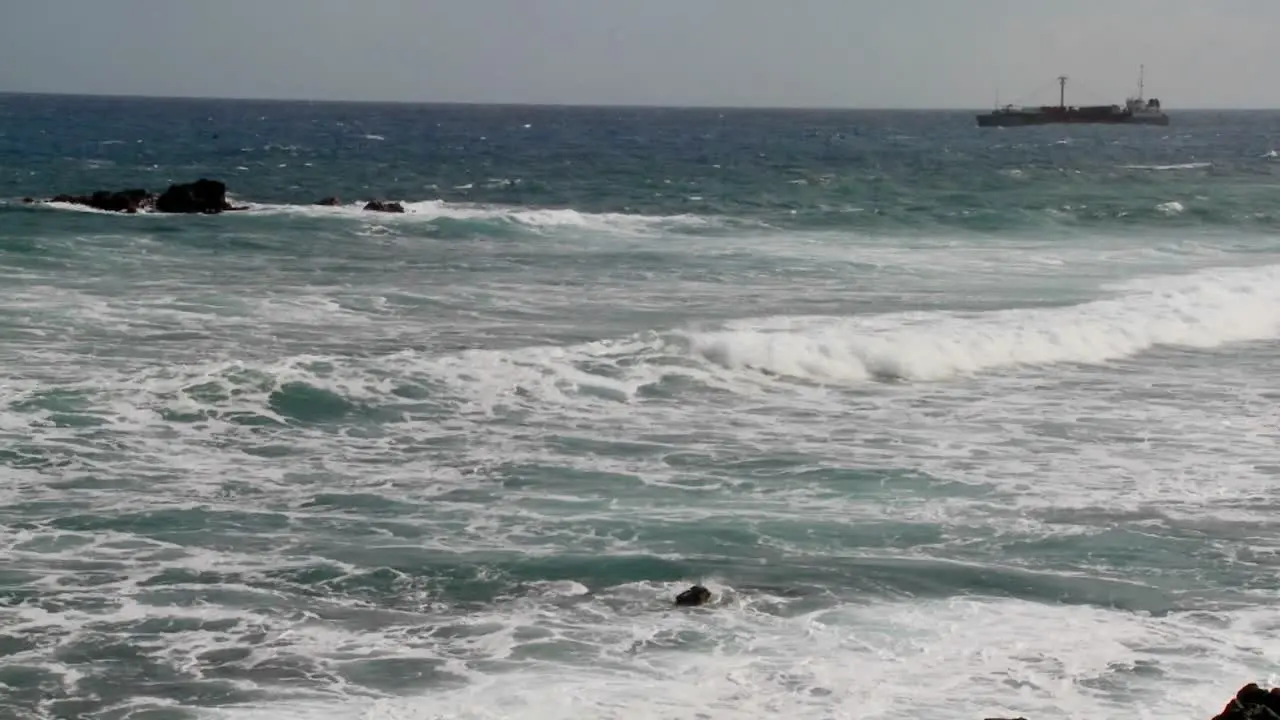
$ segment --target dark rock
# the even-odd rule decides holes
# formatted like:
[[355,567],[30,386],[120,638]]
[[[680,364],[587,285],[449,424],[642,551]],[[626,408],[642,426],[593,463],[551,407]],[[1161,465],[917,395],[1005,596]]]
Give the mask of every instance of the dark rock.
[[398,202],[387,202],[374,200],[367,203],[363,209],[369,211],[395,213],[404,213],[405,210],[402,204]]
[[150,206],[154,199],[154,195],[143,189],[131,189],[117,192],[107,191],[97,191],[90,195],[84,196],[76,196],[61,194],[51,199],[50,202],[66,203],[86,206],[105,211],[135,213],[140,209]]
[[135,213],[146,204],[150,203],[153,199],[153,195],[144,189],[131,189],[113,193],[105,191],[95,192],[91,197],[91,206],[99,209],[116,212],[130,212]]
[[1255,683],[1249,683],[1240,689],[1235,696],[1213,720],[1280,720],[1280,687],[1274,688],[1269,691],[1261,688]]
[[201,179],[193,183],[172,185],[158,197],[144,189],[130,189],[116,192],[108,191],[98,191],[88,195],[75,196],[66,194],[57,195],[49,202],[78,204],[110,212],[136,213],[144,209],[151,209],[164,213],[199,213],[208,214],[247,209],[243,207],[233,207],[226,201],[226,185],[217,181]]
[[332,197],[327,197],[315,203],[316,205],[321,206],[338,206],[341,204],[339,198],[335,196],[330,196]]
[[36,203],[34,199],[30,197],[26,197],[22,198],[22,203],[25,204],[31,204]]
[[224,183],[202,178],[192,183],[171,185],[165,192],[156,199],[155,206],[156,210],[163,213],[204,214],[214,214],[235,209],[226,201],[226,187]]
[[708,603],[711,599],[711,592],[706,587],[699,585],[695,585],[680,593],[675,599],[676,606],[700,606]]

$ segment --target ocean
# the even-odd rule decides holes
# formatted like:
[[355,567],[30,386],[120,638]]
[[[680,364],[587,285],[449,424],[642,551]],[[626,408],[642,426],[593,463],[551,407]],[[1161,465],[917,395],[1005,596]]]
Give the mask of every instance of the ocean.
[[[1244,683],[1280,680],[1280,113],[1181,111],[1169,102],[1170,127],[1076,126],[977,129],[972,112],[807,111],[401,105],[0,95],[0,717],[27,720],[574,718],[1209,719]],[[121,215],[21,200],[143,186],[154,191],[204,177],[225,182],[243,211],[211,216]],[[711,605],[674,608],[673,596],[696,582],[713,590]],[[405,214],[363,212],[368,199],[403,201]]]

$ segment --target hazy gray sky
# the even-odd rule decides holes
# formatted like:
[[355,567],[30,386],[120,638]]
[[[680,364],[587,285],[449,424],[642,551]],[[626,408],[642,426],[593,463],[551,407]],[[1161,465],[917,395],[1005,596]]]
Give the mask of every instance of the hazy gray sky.
[[1139,63],[1147,66],[1147,95],[1161,98],[1166,107],[1280,107],[1280,55],[1274,33],[1280,26],[1280,0],[215,0],[10,0],[0,4],[0,91],[83,92],[118,94],[426,101],[896,107],[987,107],[995,101],[1032,102],[1057,98],[1052,78],[1067,73],[1069,102],[1117,102],[1135,88]]

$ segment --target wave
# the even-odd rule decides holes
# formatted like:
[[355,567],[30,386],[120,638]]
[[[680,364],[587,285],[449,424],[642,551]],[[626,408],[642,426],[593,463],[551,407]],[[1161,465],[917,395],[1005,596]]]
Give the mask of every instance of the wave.
[[1100,364],[1125,359],[1162,346],[1208,350],[1229,343],[1280,338],[1280,264],[1258,268],[1231,268],[1133,281],[1114,289],[1116,296],[1071,306],[964,313],[936,311],[843,317],[771,317],[728,322],[718,329],[676,330],[568,347],[542,347],[511,351],[471,351],[436,361],[436,372],[486,395],[499,386],[550,399],[583,394],[626,400],[656,393],[688,381],[731,391],[783,382],[846,385],[880,381],[928,382],[1019,367],[1064,364]]
[[[259,701],[213,712],[209,717],[232,719],[365,717],[372,718],[557,718],[580,714],[592,718],[677,717],[731,720],[788,715],[799,717],[972,717],[1103,716],[1114,712],[1118,697],[1165,717],[1190,717],[1218,710],[1224,699],[1219,677],[1252,677],[1254,635],[1265,622],[1261,611],[1130,614],[1102,608],[1062,608],[992,597],[850,604],[805,611],[768,611],[770,604],[786,608],[790,597],[751,598],[706,613],[636,612],[633,597],[653,594],[648,585],[610,589],[607,597],[626,597],[628,612],[594,599],[551,607],[527,601],[502,614],[490,611],[465,623],[441,619],[450,632],[427,635],[404,650],[403,632],[378,631],[379,646],[368,639],[297,626],[287,637],[297,656],[325,658],[336,638],[372,646],[371,657],[395,659],[435,681],[428,691],[411,696],[371,697],[356,683],[331,682],[324,700],[301,696]],[[502,664],[456,661],[477,656],[478,650],[504,659]],[[921,692],[921,677],[931,678],[930,691]],[[1069,634],[1044,631],[1065,624]]]
[[[358,355],[297,356],[270,363],[225,361],[134,370],[105,384],[124,394],[144,390],[137,403],[170,422],[209,424],[221,427],[317,426],[355,417],[481,415],[551,406],[581,410],[596,422],[620,412],[632,415],[640,404],[662,407],[710,394],[724,400],[885,383],[923,383],[1066,364],[1097,365],[1133,357],[1159,347],[1210,349],[1232,343],[1280,338],[1280,264],[1253,268],[1227,268],[1133,280],[1105,288],[1107,298],[1072,305],[967,312],[931,311],[843,316],[773,316],[722,322],[715,326],[657,330],[567,346],[548,345],[441,352],[420,348],[388,347]],[[43,392],[34,385],[13,390],[31,402]],[[97,394],[105,382],[99,378],[82,389]]]
[[[1249,232],[1272,232],[1280,227],[1280,216],[1266,206],[1231,198],[1217,198],[1171,189],[1165,192],[1122,193],[1071,197],[1037,191],[1007,196],[1011,203],[995,207],[977,198],[894,196],[871,198],[821,198],[775,206],[757,203],[707,202],[703,196],[686,196],[680,204],[628,203],[621,212],[612,207],[594,208],[437,199],[401,202],[405,213],[377,213],[363,210],[364,201],[335,206],[257,201],[229,194],[232,203],[248,210],[226,214],[229,223],[244,216],[294,218],[310,221],[375,222],[391,227],[429,226],[428,233],[448,237],[511,233],[587,232],[649,237],[667,234],[721,237],[727,234],[790,231],[828,231],[908,237],[922,233],[989,236],[1089,232],[1147,234],[1158,228],[1203,229],[1224,228]],[[119,215],[63,203],[24,204],[13,198],[0,201],[0,212],[27,212],[53,210]],[[1171,166],[1141,166],[1151,170],[1174,170],[1195,164]],[[134,218],[156,215],[142,211]]]
[[[1105,716],[1120,696],[1160,690],[1145,706],[1164,717],[1190,716],[1221,704],[1220,676],[1249,676],[1265,663],[1254,646],[1268,632],[1265,609],[1187,610],[1136,613],[1089,605],[1040,603],[986,593],[964,598],[814,602],[799,594],[708,583],[720,600],[714,610],[677,612],[667,604],[678,585],[644,581],[590,588],[576,582],[532,584],[498,602],[465,606],[465,615],[440,603],[414,603],[411,610],[360,602],[359,585],[373,581],[426,596],[424,579],[385,567],[367,574],[341,563],[261,568],[229,553],[192,552],[178,561],[159,561],[154,543],[130,538],[130,550],[147,557],[119,578],[104,575],[90,591],[74,584],[61,602],[15,607],[14,631],[63,646],[62,656],[53,661],[20,645],[14,658],[37,666],[65,684],[68,695],[82,702],[112,680],[110,663],[93,661],[125,648],[183,680],[178,697],[221,698],[225,708],[208,712],[210,718],[450,718],[563,717],[575,711],[592,718],[654,717],[755,718],[777,715],[856,716],[871,707],[890,717],[1046,716],[1067,707],[1075,717]],[[250,607],[155,605],[156,591],[220,599],[229,595]],[[76,605],[113,591],[112,601],[88,614]],[[921,693],[918,677],[940,678],[941,690]],[[301,607],[273,611],[282,595]],[[93,548],[121,566],[120,555]],[[1065,624],[1070,634],[1044,631]]]
[[[129,216],[118,212],[91,207],[74,203],[56,202],[46,202],[39,205],[54,210],[92,214],[116,216]],[[146,211],[142,211],[133,215],[144,214],[151,214]],[[29,207],[39,207],[37,206],[26,206]]]
[[639,233],[710,227],[727,221],[727,219],[689,214],[661,216],[621,213],[590,213],[567,208],[544,208],[447,202],[439,200],[403,202],[405,213],[373,213],[363,210],[364,202],[334,206],[248,203],[248,213],[260,215],[291,215],[318,218],[354,218],[364,220],[374,218],[381,222],[416,222],[445,220],[466,221],[493,221],[535,229],[552,229],[575,228],[587,230]]
[[1192,162],[1188,163],[1157,165],[1135,164],[1122,165],[1122,169],[1160,171],[1203,169],[1213,167],[1213,163],[1209,162]]
[[787,318],[739,324],[723,331],[691,335],[691,347],[701,356],[726,368],[760,368],[784,375],[821,381],[912,380],[940,380],[959,375],[1018,366],[1066,363],[1098,364],[1130,357],[1158,346],[1209,348],[1232,342],[1276,337],[1280,328],[1280,272],[1280,266],[1254,271],[1201,273],[1187,278],[1170,289],[1140,290],[1118,298],[1053,309],[1015,309],[965,315],[936,312],[863,318]]
[[[450,223],[480,223],[491,229],[498,226],[536,232],[571,229],[619,234],[648,235],[676,232],[695,232],[737,227],[768,227],[762,223],[721,217],[691,214],[657,215],[605,212],[595,213],[566,208],[544,208],[489,204],[456,203],[437,200],[402,202],[405,213],[366,212],[363,202],[332,206],[260,203],[246,201],[228,194],[229,201],[245,210],[226,213],[227,217],[291,216],[300,218],[372,221],[385,226],[427,223],[444,226]],[[170,216],[145,210],[129,215],[68,203],[43,202],[32,205],[16,202],[0,203],[0,209],[11,211],[27,211],[52,210],[136,218]]]
[[969,373],[1019,366],[1064,363],[1098,364],[1130,357],[1158,346],[1209,348],[1232,342],[1273,338],[1280,334],[1280,265],[1254,269],[1227,269],[1204,271],[1183,277],[1133,281],[1119,297],[1059,308],[1013,309],[967,315],[938,312],[859,318],[787,318],[739,323],[723,331],[692,335],[691,344],[698,354],[726,367],[758,367],[804,378],[863,381],[870,379],[938,380]]

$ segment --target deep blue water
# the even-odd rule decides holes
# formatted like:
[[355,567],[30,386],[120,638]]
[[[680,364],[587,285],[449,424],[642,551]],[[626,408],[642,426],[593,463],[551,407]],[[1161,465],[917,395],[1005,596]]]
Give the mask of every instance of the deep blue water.
[[[1279,113],[1179,112],[1167,128],[1059,126],[979,130],[971,113],[437,106],[0,96],[0,552],[0,714],[22,718],[630,718],[1209,717],[1246,681],[1273,682],[1280,657],[1276,341],[1280,336]],[[190,181],[217,178],[250,210],[216,216],[113,215],[20,200]],[[715,591],[709,608],[673,609],[670,598],[694,581]],[[371,197],[405,202],[403,216],[362,212]]]

